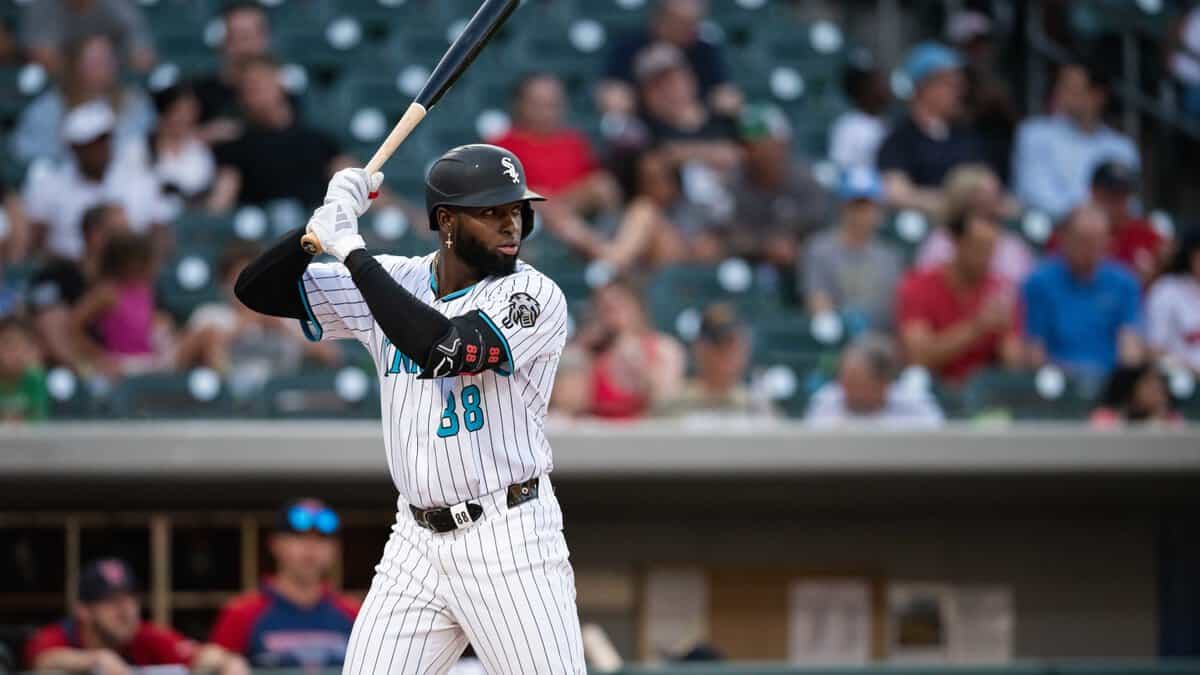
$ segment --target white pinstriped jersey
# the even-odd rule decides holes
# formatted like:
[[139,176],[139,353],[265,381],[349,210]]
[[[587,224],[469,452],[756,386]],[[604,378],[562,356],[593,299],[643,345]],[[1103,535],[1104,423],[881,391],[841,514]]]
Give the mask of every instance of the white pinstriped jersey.
[[455,318],[478,308],[501,337],[506,353],[497,355],[503,367],[472,375],[438,379],[417,379],[421,367],[399,351],[386,338],[344,265],[337,263],[311,263],[302,279],[303,293],[311,313],[306,332],[319,339],[357,338],[371,353],[378,371],[385,448],[390,475],[402,498],[420,508],[447,506],[473,499],[551,471],[553,454],[543,432],[543,422],[567,331],[567,307],[565,297],[555,282],[520,260],[514,273],[503,277],[487,277],[475,285],[436,299],[433,253],[422,257],[375,256],[385,270],[405,289],[446,316]]

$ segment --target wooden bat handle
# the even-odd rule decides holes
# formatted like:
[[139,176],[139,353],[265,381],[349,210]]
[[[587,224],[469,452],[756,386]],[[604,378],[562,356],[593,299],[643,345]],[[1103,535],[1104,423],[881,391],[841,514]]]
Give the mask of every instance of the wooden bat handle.
[[[413,101],[408,108],[377,150],[364,168],[369,176],[379,171],[386,162],[426,115],[427,111],[425,107],[419,103]],[[306,233],[302,238],[302,248],[311,255],[316,255],[322,252],[322,248],[318,239],[314,235]]]

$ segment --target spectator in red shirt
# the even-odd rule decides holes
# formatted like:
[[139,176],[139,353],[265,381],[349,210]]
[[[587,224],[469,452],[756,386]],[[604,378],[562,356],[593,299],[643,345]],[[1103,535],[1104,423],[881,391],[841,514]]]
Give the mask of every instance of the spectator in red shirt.
[[1019,308],[1013,286],[990,271],[991,259],[1001,232],[1001,224],[982,212],[969,210],[958,213],[947,219],[947,228],[955,244],[955,254],[947,264],[910,272],[898,290],[898,323],[901,341],[910,361],[926,368],[952,383],[960,383],[978,369],[998,364],[1018,368],[1024,361]]
[[324,668],[340,666],[343,662],[352,626],[358,610],[358,602],[331,589],[327,581],[339,553],[338,533],[341,525],[337,514],[320,500],[302,499],[287,503],[280,511],[276,528],[268,543],[276,564],[276,575],[265,582],[259,590],[231,600],[223,609],[212,631],[212,642],[249,659],[257,668]]
[[686,366],[686,355],[681,345],[672,337],[654,329],[634,288],[624,281],[614,281],[596,290],[592,300],[593,318],[580,331],[575,343],[590,355],[589,410],[593,416],[609,419],[635,419],[646,415],[664,402],[676,399],[683,386]]
[[170,628],[142,621],[136,591],[137,583],[129,567],[121,560],[109,558],[95,561],[83,568],[78,585],[78,602],[71,617],[41,629],[26,644],[26,663],[31,670],[94,673],[102,675],[124,675],[133,672],[132,667],[171,665],[189,667],[196,672],[217,672],[223,675],[249,675],[249,668],[244,660],[215,645],[198,646]]
[[1131,204],[1137,188],[1138,177],[1135,169],[1116,161],[1108,161],[1098,166],[1092,174],[1091,183],[1091,202],[1106,213],[1111,224],[1112,233],[1111,254],[1114,259],[1128,267],[1139,279],[1143,287],[1151,283],[1161,270],[1167,254],[1167,242],[1147,220],[1132,213]]
[[512,128],[502,136],[488,141],[511,151],[522,159],[530,187],[546,197],[563,201],[569,209],[586,212],[597,211],[616,206],[619,196],[614,180],[596,164],[588,140],[583,134],[567,125],[565,96],[562,83],[555,75],[548,73],[535,73],[521,79],[515,87],[512,102]]

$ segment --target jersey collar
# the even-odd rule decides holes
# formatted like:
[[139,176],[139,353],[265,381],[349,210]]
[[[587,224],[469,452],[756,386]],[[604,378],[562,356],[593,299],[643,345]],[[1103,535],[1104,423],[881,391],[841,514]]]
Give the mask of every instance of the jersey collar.
[[436,274],[436,264],[437,258],[436,253],[430,263],[430,276],[429,283],[435,300],[443,302],[448,302],[466,295],[478,282],[440,298],[439,295]]

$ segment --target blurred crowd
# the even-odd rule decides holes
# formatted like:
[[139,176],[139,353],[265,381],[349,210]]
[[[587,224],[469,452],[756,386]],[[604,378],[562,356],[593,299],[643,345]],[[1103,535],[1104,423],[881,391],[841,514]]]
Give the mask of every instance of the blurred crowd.
[[[944,33],[912,46],[893,72],[854,51],[839,78],[847,106],[828,128],[827,155],[837,170],[820,180],[822,157],[801,157],[790,118],[778,106],[749,99],[721,44],[702,37],[707,5],[701,0],[658,0],[645,26],[615,40],[597,69],[593,90],[602,138],[591,138],[571,115],[564,83],[554,72],[527,73],[513,86],[508,130],[489,140],[521,156],[532,188],[551,198],[539,210],[540,231],[602,274],[585,306],[571,308],[577,325],[561,365],[552,408],[559,418],[634,419],[654,415],[715,419],[772,417],[781,413],[751,372],[755,322],[736,301],[705,306],[690,342],[656,328],[647,308],[647,286],[663,268],[739,259],[773,279],[784,312],[839,319],[853,338],[809,397],[805,418],[820,427],[852,422],[934,427],[946,417],[932,391],[960,389],[980,372],[1054,369],[1094,392],[1097,425],[1146,420],[1179,424],[1164,371],[1200,373],[1200,239],[1195,231],[1158,227],[1146,216],[1138,141],[1108,123],[1114,97],[1108,73],[1081,57],[1056,64],[1041,106],[1022,115],[1011,78],[1005,76],[990,15],[967,8],[949,15]],[[184,211],[228,215],[233,208],[290,199],[311,210],[335,169],[357,163],[282,85],[267,12],[256,2],[227,3],[216,71],[147,90],[134,83],[156,63],[155,41],[133,0],[42,0],[28,4],[14,34],[0,38],[0,58],[38,62],[54,84],[27,105],[7,139],[5,152],[28,166],[20,184],[0,185],[5,212],[0,254],[5,265],[32,267],[27,283],[0,291],[0,415],[33,421],[47,416],[46,369],[57,366],[110,379],[203,366],[225,373],[264,361],[273,373],[342,362],[341,350],[304,341],[297,325],[252,314],[231,297],[232,279],[256,252],[252,244],[229,244],[214,279],[224,298],[181,319],[167,315],[156,283],[175,246],[172,224]],[[913,253],[880,233],[892,213],[916,214],[934,226]],[[1050,223],[1043,246],[1034,246],[1009,224],[1033,213]],[[1186,50],[1171,57],[1183,91],[1194,92]],[[1195,12],[1182,18],[1181,45],[1191,35]],[[912,386],[915,368],[934,386]],[[406,207],[402,195],[381,197]]]

